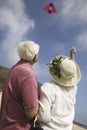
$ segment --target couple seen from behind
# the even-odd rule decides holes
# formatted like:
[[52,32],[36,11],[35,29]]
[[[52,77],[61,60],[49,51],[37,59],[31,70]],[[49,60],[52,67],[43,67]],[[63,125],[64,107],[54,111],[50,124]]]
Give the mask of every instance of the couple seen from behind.
[[3,87],[1,104],[0,117],[0,130],[31,130],[31,127],[35,119],[38,125],[38,121],[40,125],[40,127],[44,130],[72,130],[74,118],[75,116],[75,105],[76,101],[77,85],[79,82],[81,78],[81,74],[80,69],[74,58],[74,54],[76,51],[76,49],[72,49],[70,52],[70,57],[62,55],[57,56],[49,62],[49,70],[51,77],[51,81],[45,83],[40,87],[39,94],[40,96],[38,100],[38,82],[37,77],[33,68],[33,65],[38,61],[39,57],[39,51],[40,47],[39,44],[38,44],[33,41],[25,41],[20,43],[19,44],[18,49],[18,53],[20,60],[14,65],[12,67],[9,71],[9,72],[5,80]]

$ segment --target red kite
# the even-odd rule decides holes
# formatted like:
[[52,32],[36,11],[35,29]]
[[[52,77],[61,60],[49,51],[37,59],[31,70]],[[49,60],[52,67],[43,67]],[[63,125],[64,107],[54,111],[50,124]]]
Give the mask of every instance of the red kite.
[[50,3],[44,7],[43,10],[47,11],[49,13],[57,13],[56,7],[55,7],[53,3]]

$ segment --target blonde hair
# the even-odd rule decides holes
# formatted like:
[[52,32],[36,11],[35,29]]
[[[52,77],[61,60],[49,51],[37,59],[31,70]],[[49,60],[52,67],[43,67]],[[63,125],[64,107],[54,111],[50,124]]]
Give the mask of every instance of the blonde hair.
[[19,42],[18,50],[18,54],[20,58],[21,59],[29,61],[32,61],[35,55],[38,55],[40,46],[34,42],[32,41],[25,41],[20,43]]

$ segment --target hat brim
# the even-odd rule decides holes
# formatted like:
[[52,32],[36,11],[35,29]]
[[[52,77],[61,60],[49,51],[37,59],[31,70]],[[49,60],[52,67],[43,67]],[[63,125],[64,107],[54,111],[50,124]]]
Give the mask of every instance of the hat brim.
[[[77,63],[75,63],[76,67],[76,72],[73,78],[72,78],[68,80],[62,77],[60,78],[56,75],[54,73],[55,71],[52,65],[50,63],[49,67],[50,75],[51,73],[52,78],[54,81],[55,82],[60,85],[62,86],[69,87],[73,86],[79,82],[81,78],[81,74],[80,69]],[[61,55],[63,58],[67,58],[66,57],[70,59],[69,57]],[[57,58],[61,57],[59,56],[55,57]],[[53,61],[49,62],[52,63],[52,62]]]

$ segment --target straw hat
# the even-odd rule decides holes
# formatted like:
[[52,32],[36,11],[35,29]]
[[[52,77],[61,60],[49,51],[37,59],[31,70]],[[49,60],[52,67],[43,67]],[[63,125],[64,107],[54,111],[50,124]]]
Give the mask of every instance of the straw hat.
[[35,55],[38,55],[40,46],[38,44],[33,41],[24,41],[20,43],[19,44],[18,48],[18,52],[20,59],[21,59],[29,61],[32,61]]
[[50,63],[49,66],[49,70],[52,77],[55,82],[60,85],[65,87],[69,87],[73,86],[79,82],[81,77],[80,69],[78,65],[72,60],[68,57],[66,56],[59,56],[55,57]]

